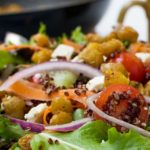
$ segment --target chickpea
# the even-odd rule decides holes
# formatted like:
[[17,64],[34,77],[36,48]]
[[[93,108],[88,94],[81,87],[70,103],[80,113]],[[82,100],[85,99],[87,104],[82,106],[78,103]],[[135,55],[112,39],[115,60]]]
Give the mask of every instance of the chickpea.
[[94,67],[98,67],[102,64],[104,60],[103,61],[103,56],[99,49],[100,49],[100,47],[101,45],[97,43],[89,43],[87,47],[84,49],[83,50],[79,55],[79,58],[83,60],[84,60],[84,62]]
[[19,139],[18,143],[21,149],[22,150],[31,150],[30,143],[31,140],[34,135],[35,134],[30,133],[32,134],[28,134],[24,136]]
[[22,99],[16,96],[4,96],[6,97],[2,98],[2,105],[4,108],[5,113],[10,116],[13,117],[21,119],[23,119],[24,115],[25,107],[26,107],[25,105],[25,101]]
[[36,52],[32,55],[32,58],[31,58],[33,62],[38,63],[40,63],[45,62],[50,60],[51,56],[51,51],[49,50],[43,49],[43,50]]
[[138,37],[138,33],[132,28],[130,27],[123,27],[125,28],[121,28],[117,33],[118,38],[122,41],[126,41],[126,40],[132,43],[132,42],[136,42]]
[[118,63],[103,63],[101,66],[101,71],[104,73],[109,70],[116,71],[120,72],[127,77],[129,76],[128,72],[127,71],[123,65],[124,64]]
[[103,39],[102,37],[95,33],[90,33],[86,35],[86,40],[89,42],[93,42],[100,43],[104,40]]
[[63,124],[71,122],[73,119],[71,118],[73,118],[71,113],[67,113],[67,112],[60,111],[60,112],[52,116],[51,121],[50,119],[50,124],[53,125]]
[[51,110],[53,114],[57,114],[59,111],[63,111],[68,113],[72,113],[73,111],[73,107],[70,101],[70,100],[67,99],[62,97],[58,97],[60,98],[54,98],[56,99],[52,100],[51,106]]
[[107,56],[107,55],[111,55],[110,54],[115,52],[119,50],[121,51],[125,50],[125,49],[122,42],[121,41],[116,39],[111,39],[113,40],[110,40],[101,44],[101,48],[100,49],[101,53]]
[[31,37],[31,41],[33,41],[33,43],[41,47],[49,47],[49,39],[47,35],[40,33],[38,33],[36,34]]
[[150,96],[150,81],[148,82],[147,83],[144,88],[144,93],[146,96]]
[[105,42],[109,41],[113,39],[117,39],[117,33],[114,31],[112,32],[105,37],[104,36],[103,43],[105,40]]
[[128,86],[129,82],[129,79],[122,74],[121,72],[109,70],[110,71],[106,71],[105,74],[105,78],[104,83],[106,87],[107,87],[114,84],[127,84]]

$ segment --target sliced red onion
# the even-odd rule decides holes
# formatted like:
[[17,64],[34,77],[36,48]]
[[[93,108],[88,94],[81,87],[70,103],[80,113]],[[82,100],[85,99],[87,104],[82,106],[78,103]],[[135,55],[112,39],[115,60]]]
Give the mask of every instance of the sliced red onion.
[[74,131],[76,129],[77,129],[86,123],[92,121],[92,118],[85,118],[80,120],[79,120],[71,122],[72,123],[69,123],[61,125],[47,126],[46,125],[45,129],[55,131],[63,132]]
[[98,115],[103,118],[111,122],[126,128],[128,129],[132,129],[136,131],[145,136],[150,137],[150,132],[147,131],[141,128],[126,122],[116,118],[108,115],[101,110],[95,106],[94,102],[100,95],[101,94],[97,94],[93,95],[89,97],[88,96],[87,103],[88,107]]
[[44,131],[42,130],[46,130],[45,129],[44,125],[36,123],[29,122],[22,120],[10,117],[8,117],[11,121],[15,123],[20,125],[23,129],[27,129],[31,131],[36,132],[38,133]]
[[146,102],[149,103],[150,103],[150,97],[148,96],[144,96]]
[[29,77],[37,73],[42,72],[48,71],[63,70],[67,70],[77,73],[81,73],[85,75],[90,78],[91,78],[102,75],[100,71],[90,66],[83,64],[79,63],[63,62],[46,62],[48,63],[39,64],[34,66],[30,68],[25,69],[19,72],[18,72],[12,76],[8,78],[9,79],[5,81],[0,87],[0,91],[6,90],[7,89],[13,84],[17,81],[24,78]]

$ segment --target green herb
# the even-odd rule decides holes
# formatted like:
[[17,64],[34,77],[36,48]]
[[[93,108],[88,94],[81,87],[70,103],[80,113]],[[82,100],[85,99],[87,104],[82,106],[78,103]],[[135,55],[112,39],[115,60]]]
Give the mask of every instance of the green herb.
[[5,67],[9,64],[15,64],[15,65],[19,64],[24,63],[23,59],[22,59],[18,56],[12,54],[6,51],[2,50],[0,50],[0,69],[6,68]]
[[1,115],[0,116],[0,140],[1,138],[0,143],[0,147],[1,147],[8,144],[13,141],[13,142],[18,140],[18,139],[28,133],[26,132],[28,131],[24,131],[19,125],[13,123],[8,119],[4,117]]
[[134,131],[130,130],[129,132],[125,133],[121,133],[116,130],[116,129],[109,126],[103,122],[101,121],[93,121],[95,122],[88,123],[80,128],[73,132],[67,133],[43,133],[35,135],[31,141],[31,146],[32,150],[38,150],[40,146],[43,150],[94,150],[148,150],[150,149],[149,144],[150,146],[150,139],[139,134]]
[[40,26],[38,32],[38,33],[45,34],[46,34],[46,29],[47,27],[45,26],[47,25],[42,22],[40,24]]
[[125,47],[125,48],[129,48],[130,44],[131,43],[127,40],[126,39],[123,43]]
[[75,28],[72,32],[71,37],[72,40],[79,44],[83,44],[83,45],[87,43],[87,41],[86,41],[84,33],[82,31],[81,27],[79,27]]

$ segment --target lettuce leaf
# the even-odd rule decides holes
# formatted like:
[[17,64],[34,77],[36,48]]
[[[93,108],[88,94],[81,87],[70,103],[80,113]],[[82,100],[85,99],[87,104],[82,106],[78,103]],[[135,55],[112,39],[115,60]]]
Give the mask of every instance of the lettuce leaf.
[[84,33],[82,31],[81,27],[77,27],[72,31],[71,38],[72,40],[79,44],[83,44],[83,45],[87,43],[87,41],[86,41]]
[[2,50],[0,50],[0,69],[6,68],[5,67],[9,64],[16,64],[14,65],[20,64],[25,62],[19,57],[14,55],[13,55],[10,53],[6,51]]
[[116,129],[109,126],[101,121],[95,121],[85,125],[73,132],[67,133],[42,133],[35,135],[31,141],[31,146],[32,150],[39,150],[39,146],[43,150],[150,150],[150,139],[139,134],[132,130],[127,133],[121,133],[116,130]]
[[21,137],[28,133],[28,132],[23,130],[19,125],[13,123],[8,119],[4,117],[1,114],[0,117],[0,149],[3,145],[4,146],[8,144],[13,141],[14,142],[16,141]]

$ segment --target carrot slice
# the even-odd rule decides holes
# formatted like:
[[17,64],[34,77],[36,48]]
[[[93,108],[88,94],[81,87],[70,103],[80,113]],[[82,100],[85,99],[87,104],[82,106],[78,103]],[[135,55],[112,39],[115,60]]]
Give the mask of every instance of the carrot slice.
[[47,107],[49,108],[45,109],[43,116],[43,123],[46,125],[50,124],[47,122],[47,118],[48,116],[51,112],[51,107]]
[[[80,89],[68,89],[58,90],[53,92],[49,95],[47,95],[40,85],[35,84],[28,81],[23,80],[19,80],[21,81],[18,81],[10,87],[10,88],[6,91],[11,92],[21,97],[22,97],[27,100],[47,101],[50,101],[56,97],[66,97],[66,98],[79,103],[74,105],[77,107],[85,108],[86,106],[86,98],[94,93],[90,91],[84,91]],[[81,105],[82,103],[82,107]]]

